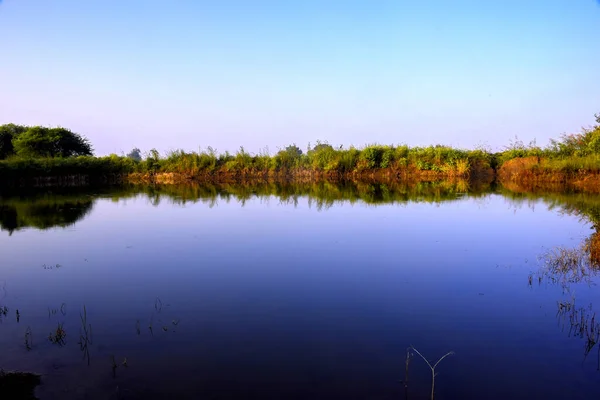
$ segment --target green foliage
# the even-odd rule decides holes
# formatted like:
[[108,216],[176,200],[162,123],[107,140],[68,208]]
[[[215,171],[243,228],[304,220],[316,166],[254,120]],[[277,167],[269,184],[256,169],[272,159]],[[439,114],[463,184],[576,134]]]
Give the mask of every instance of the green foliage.
[[10,156],[14,154],[14,148],[12,144],[12,134],[8,132],[1,129],[0,126],[0,159],[5,159]]
[[517,158],[533,157],[542,158],[546,161],[546,168],[551,169],[555,168],[562,171],[579,169],[590,170],[598,170],[600,166],[596,163],[600,154],[600,114],[593,115],[598,125],[589,128],[585,128],[579,133],[561,135],[559,140],[551,139],[548,147],[542,148],[536,145],[535,140],[527,145],[516,138],[501,152],[494,154],[494,163],[499,167],[507,161]]
[[543,171],[548,172],[553,172],[555,171],[567,173],[588,172],[600,172],[600,154],[590,154],[586,156],[574,156],[562,158],[550,158],[543,161],[538,168]]
[[303,155],[295,145],[289,146],[271,156],[265,152],[258,154],[250,154],[243,147],[234,155],[227,152],[219,154],[212,148],[198,152],[173,151],[162,157],[157,150],[153,149],[140,162],[136,148],[126,156],[113,155],[97,158],[84,156],[60,158],[38,158],[14,157],[10,160],[0,161],[0,179],[16,179],[20,173],[23,177],[38,176],[90,175],[97,176],[135,172],[155,174],[163,172],[180,174],[190,178],[218,174],[243,174],[282,173],[306,170],[337,174],[376,170],[383,168],[407,172],[429,171],[454,176],[466,176],[470,170],[468,166],[478,163],[489,166],[490,154],[478,150],[474,151],[460,150],[442,146],[416,148],[374,145],[363,148],[336,149],[327,144],[319,144]]
[[28,127],[12,124],[0,125],[0,160],[5,159],[9,157],[14,156],[15,152],[13,144],[13,140],[28,129]]
[[[63,173],[101,175],[137,172],[153,174],[163,172],[180,174],[189,178],[219,174],[229,174],[237,176],[257,175],[271,173],[317,172],[338,176],[351,173],[371,173],[381,169],[405,176],[442,176],[465,177],[475,172],[499,168],[508,161],[517,158],[538,157],[527,164],[550,170],[571,171],[600,171],[600,115],[596,113],[595,118],[598,124],[577,134],[564,135],[543,149],[534,142],[526,144],[516,138],[500,152],[494,154],[484,148],[468,150],[441,145],[422,147],[370,145],[360,149],[352,147],[347,149],[332,146],[325,142],[319,142],[305,153],[294,143],[271,155],[266,150],[259,154],[251,154],[242,147],[234,155],[228,152],[220,153],[208,146],[207,150],[198,152],[172,151],[163,158],[155,148],[142,159],[139,148],[134,148],[125,158],[113,155],[96,159],[76,156],[91,155],[91,146],[86,139],[63,128],[24,127],[11,124],[0,126],[0,160],[0,178],[9,176],[16,180],[20,173],[24,176],[57,176]],[[52,161],[41,159],[51,157],[60,158]]]
[[155,173],[159,171],[160,167],[160,156],[159,152],[155,149],[153,149],[147,154],[144,166],[144,170],[148,172]]
[[109,177],[120,175],[140,170],[140,165],[127,157],[120,157],[115,155],[104,157],[83,156],[64,158],[48,158],[34,159],[16,158],[0,161],[0,181],[4,186],[11,182],[30,180],[42,177],[49,177],[88,176],[91,182],[97,179],[104,180]]
[[366,169],[370,169],[379,168],[381,165],[382,159],[384,152],[384,148],[381,146],[372,146],[364,148],[360,155],[359,160],[361,161]]
[[319,141],[317,141],[317,145],[315,145],[313,149],[308,152],[309,153],[313,152],[314,153],[322,151],[333,150],[333,147],[329,144],[325,142],[326,143],[322,143]]
[[142,160],[142,158],[140,149],[136,147],[136,148],[133,149],[125,156],[137,162],[143,161]]
[[[91,145],[87,139],[64,128],[47,128],[38,126],[26,128],[13,126],[11,139],[12,149],[7,146],[7,130],[5,130],[3,142],[3,153],[7,153],[3,158],[11,155],[10,151],[18,156],[28,158],[59,157],[66,157],[92,155],[92,149]],[[11,129],[9,126],[9,133]]]
[[584,157],[593,154],[600,154],[600,126],[595,126],[594,128],[588,129],[583,129],[581,133],[573,134],[563,134],[560,141],[552,140],[549,150],[554,155],[560,157],[570,157],[568,156]]
[[298,158],[299,157],[303,154],[302,150],[295,144],[294,144],[287,146],[284,151],[291,156],[294,157]]
[[330,171],[334,169],[338,164],[335,159],[336,152],[330,144],[317,142],[316,146],[308,152],[307,157],[307,164],[314,169],[318,171]]

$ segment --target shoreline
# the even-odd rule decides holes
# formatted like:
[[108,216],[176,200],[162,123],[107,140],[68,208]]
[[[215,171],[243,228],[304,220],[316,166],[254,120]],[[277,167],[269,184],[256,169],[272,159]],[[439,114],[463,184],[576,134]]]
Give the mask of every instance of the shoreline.
[[421,170],[412,166],[352,170],[345,172],[334,170],[327,171],[311,168],[299,168],[274,170],[248,169],[236,170],[218,169],[214,170],[152,171],[137,171],[131,168],[117,167],[111,168],[101,159],[84,164],[64,165],[60,162],[34,160],[9,171],[0,169],[0,186],[5,189],[18,190],[31,188],[72,187],[81,187],[98,185],[147,184],[171,185],[192,184],[196,185],[209,184],[244,184],[276,182],[281,183],[316,183],[320,182],[341,183],[347,182],[366,183],[392,183],[454,181],[499,183],[506,187],[517,187],[521,190],[579,191],[591,193],[600,193],[600,167],[577,168],[577,159],[565,159],[576,167],[558,169],[551,159],[530,156],[511,159],[494,168],[484,164],[473,163],[469,170],[459,174],[455,171]]

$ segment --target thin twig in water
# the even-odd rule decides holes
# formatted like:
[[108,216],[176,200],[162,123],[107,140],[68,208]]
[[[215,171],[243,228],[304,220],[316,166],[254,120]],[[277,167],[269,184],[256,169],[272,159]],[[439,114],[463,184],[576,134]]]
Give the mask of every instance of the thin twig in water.
[[455,354],[453,351],[447,353],[443,356],[432,366],[428,360],[413,346],[409,348],[413,350],[427,363],[432,372],[431,398],[431,400],[434,400],[435,380],[436,375],[435,370],[438,365],[442,360],[448,356]]
[[406,351],[405,370],[405,378],[403,382],[405,390],[405,399],[408,399],[408,392],[409,372],[409,367],[412,355],[410,350],[411,350],[410,346]]

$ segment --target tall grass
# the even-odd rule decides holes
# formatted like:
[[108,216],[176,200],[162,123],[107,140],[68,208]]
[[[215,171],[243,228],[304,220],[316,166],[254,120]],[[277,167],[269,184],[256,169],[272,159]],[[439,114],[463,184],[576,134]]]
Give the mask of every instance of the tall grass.
[[502,151],[494,155],[493,165],[498,169],[501,178],[516,180],[521,180],[544,175],[548,180],[552,174],[560,174],[567,177],[576,174],[595,174],[600,172],[600,115],[595,115],[597,124],[589,128],[584,128],[578,133],[561,135],[559,140],[552,139],[546,147],[540,147],[534,141],[526,145],[517,139],[513,141]]
[[[468,176],[474,164],[484,168],[490,168],[492,157],[488,152],[456,149],[441,145],[426,147],[390,146],[372,145],[359,149],[352,147],[347,149],[337,148],[327,144],[319,143],[304,154],[295,145],[289,146],[273,155],[266,153],[250,154],[243,147],[235,154],[224,153],[218,155],[214,149],[197,152],[173,151],[165,156],[152,159],[151,164],[156,172],[171,172],[190,175],[222,173],[291,172],[304,171],[344,174],[386,169],[396,172],[407,172],[430,171],[453,176]],[[149,159],[137,165],[137,170],[141,172],[152,170],[147,165]]]
[[0,161],[0,182],[23,182],[44,177],[86,176],[90,179],[106,180],[112,176],[119,176],[135,173],[151,176],[158,173],[176,174],[186,179],[201,178],[212,176],[233,176],[238,177],[280,174],[313,177],[317,174],[342,177],[384,174],[398,178],[408,176],[467,177],[500,169],[515,160],[530,159],[535,161],[519,162],[508,175],[513,176],[522,171],[532,171],[537,174],[556,172],[563,173],[600,172],[600,115],[595,115],[597,124],[578,133],[562,135],[558,140],[553,140],[545,147],[539,147],[535,141],[526,144],[515,138],[502,151],[494,153],[488,149],[461,149],[439,144],[425,147],[410,147],[406,145],[389,145],[371,144],[361,148],[351,147],[335,147],[327,143],[318,142],[304,152],[294,143],[272,154],[267,149],[254,154],[241,147],[233,154],[227,151],[220,153],[210,147],[196,151],[175,150],[163,155],[153,148],[142,160],[138,149],[127,156],[112,155],[104,157],[85,156],[58,158],[21,158],[17,154]]
[[322,174],[339,176],[356,175],[385,171],[392,175],[467,177],[476,170],[486,170],[492,167],[492,154],[479,150],[463,150],[441,145],[421,147],[370,145],[363,148],[335,148],[329,144],[319,143],[304,153],[294,144],[272,155],[265,151],[255,154],[250,153],[242,147],[233,155],[228,152],[220,153],[211,148],[194,152],[179,150],[163,155],[154,150],[149,153],[146,158],[140,161],[124,156],[55,158],[37,159],[26,159],[16,158],[0,161],[0,181],[19,181],[41,177],[54,176],[71,176],[84,175],[94,178],[105,178],[110,176],[136,173],[143,174],[172,173],[191,179],[218,175],[239,176],[270,174]]

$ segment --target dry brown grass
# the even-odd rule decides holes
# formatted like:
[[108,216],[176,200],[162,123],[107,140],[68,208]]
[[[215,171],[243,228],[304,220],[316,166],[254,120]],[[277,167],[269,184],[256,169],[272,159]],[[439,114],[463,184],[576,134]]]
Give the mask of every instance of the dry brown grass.
[[529,157],[517,158],[504,162],[497,172],[500,182],[506,187],[516,184],[526,191],[541,189],[552,190],[575,190],[593,193],[600,193],[600,175],[597,164],[596,159],[588,158],[582,159],[581,165],[577,164],[577,159],[558,160],[531,156]]

